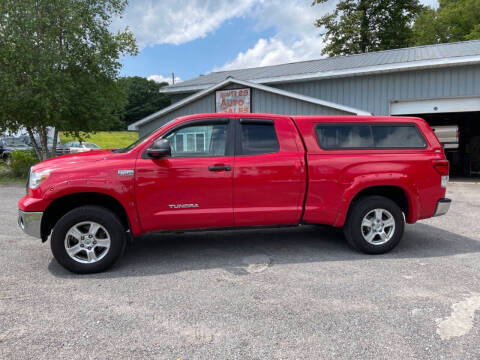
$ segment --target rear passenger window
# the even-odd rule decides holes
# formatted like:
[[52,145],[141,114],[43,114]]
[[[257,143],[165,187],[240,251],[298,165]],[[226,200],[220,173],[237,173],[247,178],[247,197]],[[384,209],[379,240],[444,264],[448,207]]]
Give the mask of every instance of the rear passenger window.
[[317,136],[322,147],[330,149],[339,148],[360,148],[373,147],[373,139],[370,126],[366,125],[350,125],[346,126],[342,125],[333,125],[331,126],[327,126],[317,127],[316,132],[317,132]]
[[372,126],[375,147],[380,148],[422,148],[426,146],[426,142],[415,125],[407,126],[399,126]]
[[260,123],[251,122],[253,123],[246,122],[248,123],[241,123],[241,133],[239,155],[255,155],[279,152],[279,144],[275,129],[274,123],[265,123],[259,122]]
[[405,148],[422,148],[426,147],[426,142],[418,129],[415,125],[391,124],[318,124],[315,129],[317,140],[320,146],[325,149],[371,149],[382,148],[386,149]]

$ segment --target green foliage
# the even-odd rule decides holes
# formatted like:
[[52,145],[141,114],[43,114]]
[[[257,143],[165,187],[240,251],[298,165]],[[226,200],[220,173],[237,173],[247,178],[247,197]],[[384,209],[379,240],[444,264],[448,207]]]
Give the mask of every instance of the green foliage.
[[11,155],[11,161],[10,165],[11,171],[11,175],[18,178],[23,178],[27,177],[31,166],[35,165],[38,161],[38,159],[33,151],[14,151]]
[[[92,142],[105,149],[117,148],[121,148],[125,147],[129,145],[138,139],[138,133],[133,131],[115,131],[111,132],[101,131],[92,134],[80,133],[81,139],[85,141]],[[70,141],[75,141],[78,139],[73,136],[69,136],[62,133],[60,134],[63,145],[64,144]]]
[[421,13],[414,25],[413,32],[412,41],[414,45],[421,45],[450,42],[480,39],[480,0],[439,0],[439,6],[436,10],[428,7]]
[[126,100],[125,92],[117,81],[120,66],[119,57],[126,54],[137,54],[134,36],[127,30],[113,34],[109,30],[113,17],[123,14],[127,0],[1,0],[0,8],[0,127],[16,130],[23,125],[31,136],[35,132],[40,135],[40,144],[33,144],[39,160],[51,157],[46,146],[47,127],[51,127],[77,135],[81,131],[92,131],[109,128],[118,118]]
[[160,83],[141,77],[136,76],[134,77],[127,77],[119,79],[120,84],[126,93],[127,97],[127,103],[122,118],[126,126],[170,105],[170,98],[168,95],[160,93],[159,91],[161,87],[168,85],[167,83]]
[[[410,44],[411,39],[412,25],[418,15],[422,11],[423,7],[418,0],[340,0],[333,12],[328,13],[316,21],[315,26],[322,29],[322,36],[326,45],[322,52],[331,56],[354,54],[406,47]],[[312,5],[325,3],[329,0],[315,0]]]

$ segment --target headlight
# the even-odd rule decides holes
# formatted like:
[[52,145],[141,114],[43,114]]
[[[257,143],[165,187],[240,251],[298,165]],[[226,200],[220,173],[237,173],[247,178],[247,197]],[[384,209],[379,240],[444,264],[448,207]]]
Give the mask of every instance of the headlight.
[[46,170],[47,171],[34,172],[36,171],[30,171],[29,182],[29,188],[33,189],[37,188],[40,184],[48,178],[50,174],[50,171]]

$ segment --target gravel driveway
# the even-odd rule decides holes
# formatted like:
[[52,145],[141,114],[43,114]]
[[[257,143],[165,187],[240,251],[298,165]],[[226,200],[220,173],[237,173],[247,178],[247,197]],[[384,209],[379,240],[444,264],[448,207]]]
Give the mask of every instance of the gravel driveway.
[[116,266],[107,273],[83,276],[73,275],[61,268],[52,257],[49,245],[24,235],[16,226],[17,202],[24,192],[24,187],[0,185],[0,329],[0,359],[118,359],[122,358],[183,359],[335,359],[339,358],[402,359],[478,359],[480,355],[480,184],[452,183],[447,194],[454,201],[450,212],[445,216],[407,226],[403,241],[391,254],[372,256],[356,253],[347,246],[339,230],[312,226],[270,230],[230,231],[167,235],[138,239]]

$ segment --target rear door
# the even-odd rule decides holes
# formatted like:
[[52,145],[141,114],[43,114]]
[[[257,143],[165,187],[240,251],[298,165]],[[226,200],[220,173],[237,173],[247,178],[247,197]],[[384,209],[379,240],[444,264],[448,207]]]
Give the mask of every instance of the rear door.
[[256,119],[250,118],[235,119],[235,134],[234,185],[233,190],[234,218],[236,226],[254,226],[295,224],[299,222],[301,216],[306,184],[306,172],[303,146],[298,131],[290,119],[285,117],[268,119],[262,118]]

